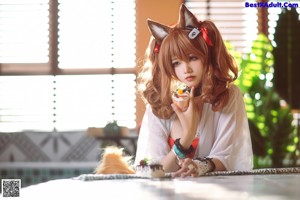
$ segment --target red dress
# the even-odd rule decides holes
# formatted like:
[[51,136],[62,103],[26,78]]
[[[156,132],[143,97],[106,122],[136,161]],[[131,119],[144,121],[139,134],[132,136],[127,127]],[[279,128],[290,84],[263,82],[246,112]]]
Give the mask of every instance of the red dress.
[[[191,145],[193,146],[193,150],[192,153],[190,153],[187,157],[192,159],[194,157],[195,153],[196,150],[199,142],[199,137],[198,137],[194,139]],[[169,146],[172,150],[172,148],[174,144],[175,140],[169,136],[168,141]]]

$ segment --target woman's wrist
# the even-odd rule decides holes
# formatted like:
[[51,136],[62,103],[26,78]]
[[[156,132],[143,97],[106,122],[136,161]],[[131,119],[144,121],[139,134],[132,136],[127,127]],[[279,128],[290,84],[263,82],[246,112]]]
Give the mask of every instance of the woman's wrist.
[[194,139],[194,136],[191,136],[185,135],[180,139],[180,143],[182,146],[183,147],[186,149],[188,149],[192,143]]
[[173,151],[177,158],[182,159],[183,159],[187,158],[189,154],[190,154],[194,151],[194,147],[191,145],[187,148],[183,147],[180,141],[182,139],[178,138],[177,138],[174,143],[173,148],[172,146],[172,151]]
[[212,160],[212,158],[209,158],[206,157],[202,158],[197,158],[193,160],[197,166],[197,168],[198,176],[202,176],[203,175],[206,173],[210,172],[215,171],[216,168],[215,164]]
[[180,140],[180,144],[184,149],[188,149],[190,146],[192,142],[191,142],[188,140],[181,138]]

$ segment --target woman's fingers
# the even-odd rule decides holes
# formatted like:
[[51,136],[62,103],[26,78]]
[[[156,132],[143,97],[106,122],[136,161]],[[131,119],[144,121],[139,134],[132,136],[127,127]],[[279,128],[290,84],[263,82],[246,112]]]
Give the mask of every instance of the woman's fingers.
[[173,178],[177,177],[181,177],[183,178],[189,176],[195,177],[197,176],[196,173],[195,168],[180,168],[180,169],[172,174],[172,175]]
[[191,89],[189,96],[191,98],[189,99],[194,98],[194,92],[195,88],[194,85]]
[[175,104],[173,103],[172,102],[171,106],[179,118],[181,117],[182,113],[181,109]]
[[196,173],[194,171],[196,170],[193,168],[188,168],[188,171],[182,173],[181,176],[183,178],[188,176],[192,176],[192,174]]
[[179,177],[184,173],[186,169],[182,168],[180,168],[180,169],[173,173],[172,172],[172,177],[175,178],[175,177]]
[[181,160],[179,161],[179,165],[182,167],[177,171],[172,174],[172,176],[173,178],[178,177],[185,177],[189,176],[196,177],[197,175],[197,165],[191,160],[193,159],[188,158],[187,159]]
[[[192,105],[194,102],[193,103],[194,96],[194,92],[195,88],[193,87],[192,86],[189,96],[189,102],[190,100],[188,108],[193,107]],[[176,104],[172,103],[171,105],[173,109],[177,115],[182,113],[182,111]]]

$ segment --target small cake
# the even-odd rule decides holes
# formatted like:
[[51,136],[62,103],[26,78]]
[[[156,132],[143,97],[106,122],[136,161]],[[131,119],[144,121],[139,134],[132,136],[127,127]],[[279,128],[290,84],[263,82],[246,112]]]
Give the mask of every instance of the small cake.
[[179,107],[182,111],[184,111],[188,108],[189,104],[189,102],[190,88],[187,86],[182,86],[178,88],[174,91],[172,97],[173,103]]
[[151,163],[146,159],[142,160],[141,160],[139,165],[136,166],[136,175],[143,176],[141,177],[156,178],[160,178],[165,176],[165,171],[164,173],[163,166],[160,164],[155,162]]

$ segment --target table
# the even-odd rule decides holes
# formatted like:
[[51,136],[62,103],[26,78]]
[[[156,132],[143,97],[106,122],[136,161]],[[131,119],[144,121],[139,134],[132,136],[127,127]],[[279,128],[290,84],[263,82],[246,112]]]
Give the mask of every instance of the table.
[[197,199],[214,200],[218,199],[241,200],[247,199],[264,200],[298,200],[300,196],[300,173],[296,174],[282,174],[260,175],[245,175],[223,176],[211,176],[192,178],[177,178],[173,179],[169,178],[161,179],[125,179],[109,180],[85,181],[69,179],[57,180],[26,187],[21,190],[21,195],[22,199],[42,199],[46,197],[50,199],[90,199],[88,200],[98,199],[121,200],[119,199],[141,200],[193,200]]

